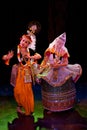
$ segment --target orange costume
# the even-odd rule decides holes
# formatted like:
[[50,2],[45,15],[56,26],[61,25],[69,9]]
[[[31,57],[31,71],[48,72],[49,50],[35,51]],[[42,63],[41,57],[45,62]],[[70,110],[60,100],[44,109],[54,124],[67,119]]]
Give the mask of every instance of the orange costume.
[[18,106],[22,106],[25,110],[25,114],[28,115],[29,115],[34,112],[34,99],[32,87],[32,82],[31,67],[30,63],[29,61],[26,65],[20,64],[18,68],[18,72],[16,82],[16,84],[14,88],[14,96],[18,104]]

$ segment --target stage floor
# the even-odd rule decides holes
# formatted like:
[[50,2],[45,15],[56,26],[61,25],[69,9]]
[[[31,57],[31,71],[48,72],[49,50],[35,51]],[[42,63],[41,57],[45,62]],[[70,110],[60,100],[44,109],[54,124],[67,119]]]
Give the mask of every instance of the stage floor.
[[13,96],[11,94],[13,93],[7,94],[6,95],[7,90],[6,87],[4,91],[6,90],[3,95],[0,95],[0,130],[87,130],[87,85],[86,83],[84,84],[79,84],[76,86],[77,92],[77,102],[74,108],[71,109],[66,111],[60,112],[54,112],[50,113],[49,111],[44,109],[42,104],[41,93],[41,86],[38,85],[34,86],[33,87],[35,98],[35,110],[32,116],[27,116],[21,115],[21,114],[16,112],[16,105],[17,105],[15,101]]

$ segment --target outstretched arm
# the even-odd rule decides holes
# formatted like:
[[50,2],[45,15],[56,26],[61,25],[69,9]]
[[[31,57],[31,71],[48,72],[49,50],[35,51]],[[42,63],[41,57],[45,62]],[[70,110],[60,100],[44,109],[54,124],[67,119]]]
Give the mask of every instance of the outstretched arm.
[[2,60],[4,60],[6,65],[9,65],[9,62],[12,57],[13,57],[14,53],[12,50],[10,51],[6,54],[2,56]]

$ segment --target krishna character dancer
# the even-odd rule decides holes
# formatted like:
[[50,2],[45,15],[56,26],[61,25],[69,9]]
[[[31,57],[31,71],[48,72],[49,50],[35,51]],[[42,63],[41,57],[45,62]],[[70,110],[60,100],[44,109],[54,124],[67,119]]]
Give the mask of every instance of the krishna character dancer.
[[[32,67],[34,63],[34,61],[39,60],[41,57],[41,55],[34,50],[36,48],[32,49],[31,43],[32,45],[32,40],[30,36],[25,34],[21,36],[20,42],[17,47],[17,55],[18,63],[16,67],[17,68],[16,77],[17,78],[13,78],[16,76],[11,77],[11,83],[13,80],[14,92],[14,96],[18,105],[17,107],[17,111],[21,113],[25,113],[25,115],[29,115],[33,113],[34,111],[34,97],[33,93],[32,86],[34,82],[34,74],[33,67]],[[8,54],[4,55],[3,55],[2,59],[4,60],[7,65],[9,65],[11,60],[14,56],[14,52],[13,51],[9,51]],[[22,107],[25,110],[23,111],[22,112]]]

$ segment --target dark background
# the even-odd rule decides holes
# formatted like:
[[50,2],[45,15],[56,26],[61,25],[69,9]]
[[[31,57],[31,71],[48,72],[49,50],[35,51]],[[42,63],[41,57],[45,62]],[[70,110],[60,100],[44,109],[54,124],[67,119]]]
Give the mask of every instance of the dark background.
[[37,0],[35,1],[27,1],[16,3],[18,2],[8,4],[7,6],[3,4],[4,6],[3,10],[1,10],[1,30],[0,59],[0,85],[7,84],[9,83],[11,68],[11,66],[7,67],[4,65],[2,60],[1,59],[2,55],[6,53],[11,49],[15,47],[19,42],[21,35],[25,33],[27,29],[27,25],[30,21],[35,20],[39,21],[42,27],[40,32],[37,36],[37,51],[43,56],[45,50],[48,46],[50,42],[51,42],[59,35],[64,32],[66,32],[67,36],[66,45],[70,54],[70,58],[69,61],[71,64],[78,63],[82,66],[83,72],[82,76],[81,77],[78,82],[87,82],[87,44],[87,20],[86,22],[87,14],[87,8],[85,0],[43,0],[39,1]]

